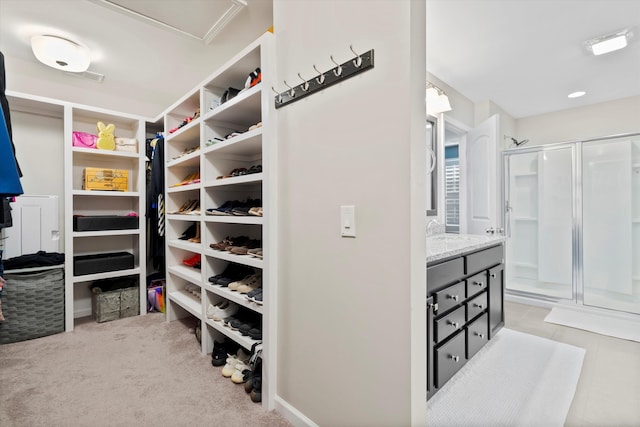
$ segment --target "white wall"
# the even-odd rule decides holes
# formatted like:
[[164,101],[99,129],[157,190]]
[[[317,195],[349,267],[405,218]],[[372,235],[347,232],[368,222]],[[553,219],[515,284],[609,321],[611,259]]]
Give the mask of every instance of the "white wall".
[[520,139],[529,139],[527,146],[585,139],[640,131],[640,96],[635,96],[562,111],[524,118],[517,120],[517,134]]
[[[330,54],[340,63],[353,57],[348,45],[361,52],[375,48],[375,68],[276,111],[279,160],[279,231],[278,370],[276,407],[290,410],[301,419],[323,426],[406,426],[426,423],[426,359],[425,178],[424,103],[425,61],[425,2],[403,1],[311,0],[302,2],[277,0],[273,3],[277,62],[276,90],[285,90],[282,81],[298,82],[297,72],[308,78],[315,75],[314,64],[322,71],[331,68]],[[357,238],[340,238],[340,205],[355,205]]]
[[63,137],[63,118],[34,113],[28,113],[14,110],[10,103],[13,137],[17,156],[23,175],[21,181],[25,195],[55,195],[59,197],[60,241],[59,252],[64,252],[64,185],[63,168],[64,160]]

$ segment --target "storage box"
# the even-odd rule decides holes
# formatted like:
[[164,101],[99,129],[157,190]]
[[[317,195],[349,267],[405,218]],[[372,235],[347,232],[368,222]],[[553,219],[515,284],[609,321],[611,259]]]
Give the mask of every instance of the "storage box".
[[6,320],[0,323],[0,344],[18,342],[64,332],[65,297],[64,274],[63,267],[30,272],[18,273],[12,273],[6,270],[4,277],[9,284],[3,288],[1,299],[3,312]]
[[128,191],[128,170],[96,168],[88,167],[83,170],[83,190],[118,191]]
[[139,290],[136,278],[126,277],[95,281],[92,287],[92,318],[99,323],[137,315],[139,314]]
[[114,215],[94,216],[87,216],[75,215],[73,218],[73,231],[91,231],[112,230],[133,229],[137,229],[139,224],[139,217],[135,216],[118,216]]
[[104,272],[130,269],[134,268],[134,258],[132,254],[127,252],[117,252],[115,253],[107,253],[87,255],[82,255],[74,256],[74,276],[78,276]]

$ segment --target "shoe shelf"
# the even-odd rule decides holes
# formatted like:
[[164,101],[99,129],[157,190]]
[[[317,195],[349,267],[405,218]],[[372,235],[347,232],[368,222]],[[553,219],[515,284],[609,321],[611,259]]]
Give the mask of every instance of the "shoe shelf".
[[243,335],[239,332],[228,327],[224,325],[222,321],[215,321],[211,319],[206,318],[206,325],[214,329],[242,346],[245,350],[250,350],[254,343],[259,342],[259,341]]
[[[262,144],[262,127],[249,131],[248,131],[232,138],[225,140],[216,142],[212,145],[205,148],[203,154],[206,156],[213,153],[217,156],[241,156],[243,157],[253,155],[261,152]],[[207,133],[205,130],[205,138]],[[209,139],[213,138],[212,135]]]
[[[75,325],[75,318],[90,315],[91,299],[90,285],[97,280],[127,276],[137,276],[139,286],[140,314],[146,313],[146,244],[145,211],[146,203],[145,150],[146,118],[77,104],[65,104],[64,109],[64,146],[65,226],[64,242],[65,254],[65,330],[72,331]],[[99,133],[97,126],[98,122],[115,126],[113,137],[132,138],[138,142],[137,152],[120,151],[77,147],[73,146],[73,132],[84,132],[95,135]],[[116,252],[126,252],[134,256],[134,268],[74,276],[74,257],[95,254],[110,254]],[[116,215],[122,216],[136,213],[140,219],[137,228],[116,230],[73,231],[73,215],[94,216]],[[85,190],[83,175],[86,168],[123,170],[127,172],[125,191]],[[108,264],[108,257],[103,261]]]
[[176,290],[168,294],[169,300],[175,302],[194,316],[199,318],[201,315],[201,309],[202,305],[201,302],[196,299],[196,297],[184,290]]
[[262,306],[252,301],[247,300],[244,294],[238,293],[240,292],[230,290],[226,287],[215,285],[209,283],[204,285],[205,290],[214,294],[258,313],[262,314]]
[[[169,322],[189,315],[198,318],[202,329],[201,352],[212,353],[214,341],[220,342],[225,337],[239,344],[247,350],[257,341],[207,317],[209,303],[227,300],[260,319],[261,325],[274,325],[276,316],[274,305],[266,299],[261,305],[247,299],[245,294],[208,282],[209,277],[225,273],[228,267],[238,264],[261,274],[263,289],[276,282],[270,278],[275,272],[275,263],[271,266],[261,258],[212,249],[210,245],[231,238],[245,236],[269,247],[268,236],[276,233],[268,230],[268,218],[251,215],[206,215],[207,209],[217,209],[229,202],[228,206],[239,208],[254,207],[253,202],[264,204],[264,198],[269,197],[268,212],[276,205],[275,188],[270,190],[268,176],[275,176],[275,170],[269,170],[275,163],[275,134],[268,121],[275,109],[271,92],[273,34],[267,33],[232,58],[164,113],[165,131],[174,128],[199,107],[201,115],[165,138],[165,157],[168,161],[165,168],[166,212],[176,212],[190,200],[199,200],[201,212],[197,215],[166,214],[167,304],[166,317]],[[270,340],[268,331],[263,329],[263,365],[272,369],[263,382],[263,405],[273,409],[273,399],[269,399],[269,390],[274,391],[266,379],[275,377],[275,358],[269,365]],[[193,243],[178,238],[192,222],[200,223],[201,243]],[[196,254],[201,254],[201,270],[196,270],[181,263]],[[245,83],[257,67],[262,71],[261,82],[245,89]],[[183,288],[189,283],[198,285],[203,293],[200,302]],[[200,182],[171,187],[198,172]],[[231,87],[242,91],[223,102],[223,95]],[[265,290],[265,298],[276,293]],[[271,323],[265,316],[272,316]]]
[[[259,84],[239,94],[232,99],[214,109],[207,112],[202,118],[203,122],[212,120],[230,123],[239,123],[246,122],[248,117],[259,117],[256,111],[260,112],[261,102],[261,89],[262,85]],[[247,127],[251,125],[249,123]]]
[[205,255],[214,258],[226,261],[249,266],[262,269],[264,264],[263,259],[258,258],[248,255],[238,255],[230,253],[226,251],[219,251],[211,249],[205,249]]
[[190,267],[182,265],[172,265],[167,267],[168,272],[182,278],[183,279],[194,284],[200,285],[202,283],[202,279],[200,270]]
[[254,173],[256,174],[243,175],[234,177],[219,179],[205,181],[204,186],[207,187],[224,187],[233,186],[235,187],[241,185],[248,186],[249,184],[253,185],[262,183],[263,177],[263,173]]
[[201,243],[190,242],[186,240],[173,239],[168,241],[167,242],[168,246],[193,252],[201,252],[202,247]]
[[224,216],[206,215],[204,219],[205,222],[218,223],[240,224],[244,224],[263,225],[263,217],[253,216],[237,216],[233,215],[229,216]]

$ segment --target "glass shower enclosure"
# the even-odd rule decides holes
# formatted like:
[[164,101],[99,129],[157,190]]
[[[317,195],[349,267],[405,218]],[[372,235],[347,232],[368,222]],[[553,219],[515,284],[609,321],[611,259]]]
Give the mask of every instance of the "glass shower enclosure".
[[506,245],[506,289],[511,294],[555,301],[572,301],[577,304],[640,314],[640,134],[633,134],[609,138],[508,150],[504,152],[505,221],[508,238]]

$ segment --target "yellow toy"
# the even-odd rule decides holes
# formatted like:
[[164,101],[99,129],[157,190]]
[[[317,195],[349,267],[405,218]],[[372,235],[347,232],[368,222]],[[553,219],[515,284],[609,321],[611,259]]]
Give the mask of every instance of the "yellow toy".
[[115,150],[116,145],[114,136],[115,126],[114,124],[110,124],[106,126],[103,122],[98,122],[97,125],[98,133],[97,148],[105,150]]

